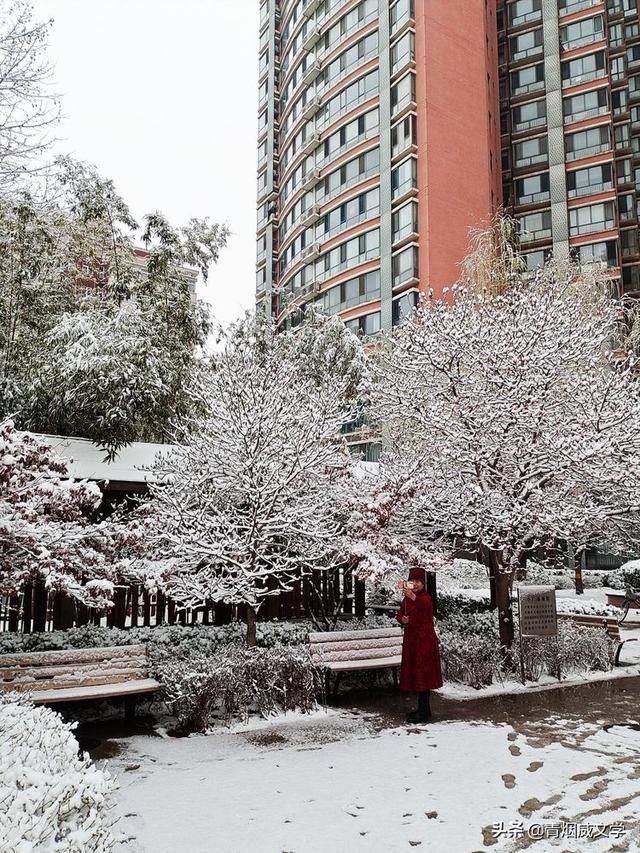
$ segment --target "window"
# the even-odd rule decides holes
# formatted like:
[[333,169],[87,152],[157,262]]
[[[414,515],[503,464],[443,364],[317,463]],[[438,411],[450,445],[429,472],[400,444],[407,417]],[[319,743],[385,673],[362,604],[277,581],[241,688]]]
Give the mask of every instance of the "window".
[[514,147],[514,168],[522,168],[542,162],[546,163],[548,159],[548,139],[546,135],[531,139],[518,143]]
[[600,88],[571,96],[563,100],[563,111],[565,123],[576,121],[603,114],[608,112],[607,88]]
[[333,121],[360,103],[364,102],[377,93],[379,85],[377,70],[365,75],[349,85],[323,105],[318,114],[317,124],[322,126]]
[[517,61],[534,56],[543,54],[543,30],[540,28],[509,38],[509,51],[511,61]]
[[327,175],[319,184],[316,191],[316,200],[320,201],[326,196],[334,197],[349,187],[379,173],[379,148],[377,147],[358,156]]
[[614,125],[614,138],[616,150],[629,148],[631,142],[630,125],[628,124]]
[[584,244],[575,248],[573,253],[577,261],[580,265],[603,264],[609,267],[615,267],[618,265],[616,241],[602,241],[589,244]]
[[343,153],[347,149],[360,143],[364,140],[378,134],[379,130],[379,112],[377,108],[365,113],[350,121],[327,137],[321,147],[321,159],[325,161],[336,157]]
[[411,72],[406,75],[397,83],[391,87],[391,112],[392,116],[399,112],[411,103],[415,101],[415,75]]
[[631,266],[624,266],[622,272],[623,292],[636,293],[640,290],[640,266],[636,265]]
[[380,332],[381,328],[381,315],[379,311],[345,321],[346,328],[355,333],[364,336],[374,335]]
[[603,18],[601,14],[593,17],[574,22],[560,28],[560,40],[562,51],[568,51],[586,45],[603,38],[604,34]]
[[368,260],[379,257],[380,243],[380,234],[378,228],[354,237],[331,249],[321,256],[316,263],[316,279],[323,280],[330,277],[345,269],[361,264]]
[[518,221],[518,229],[520,238],[523,243],[537,241],[550,238],[552,234],[551,213],[550,209],[549,210],[533,213],[520,217]]
[[610,58],[610,73],[612,81],[616,81],[624,78],[626,72],[625,69],[625,60],[624,56]]
[[417,163],[415,157],[411,157],[402,162],[392,170],[391,175],[392,198],[395,199],[417,186]]
[[616,161],[616,168],[617,184],[622,185],[630,183],[634,180],[632,168],[632,161],[629,159],[624,159]]
[[418,277],[418,251],[415,246],[411,246],[395,254],[392,259],[392,274],[393,286],[395,287],[405,282]]
[[508,19],[511,27],[515,27],[528,22],[541,19],[542,17],[542,0],[517,0],[508,5]]
[[515,96],[544,89],[544,63],[520,69],[511,73],[511,94]]
[[419,294],[414,290],[404,294],[400,297],[393,300],[392,305],[392,323],[394,326],[400,324],[411,316],[417,307],[419,300]]
[[627,89],[621,89],[619,90],[613,90],[611,94],[612,102],[612,109],[614,116],[625,113],[628,110]]
[[613,189],[612,166],[610,163],[567,172],[567,187],[569,199]]
[[332,314],[380,298],[380,270],[375,270],[348,280],[330,288],[321,295],[316,301],[316,306],[325,313]]
[[[390,31],[392,36],[408,21],[414,18],[414,4],[413,0],[399,0],[391,8],[389,12],[390,22]],[[377,9],[377,1],[376,6]]]
[[517,132],[540,126],[546,125],[546,102],[544,99],[535,101],[516,107],[513,111],[513,131]]
[[609,201],[581,207],[570,209],[569,214],[570,234],[573,236],[592,233],[611,229],[615,227],[615,205],[613,201]]
[[406,239],[412,235],[417,233],[418,227],[418,207],[416,201],[412,201],[392,213],[392,226],[393,242],[395,243]]
[[391,147],[392,159],[409,146],[414,146],[417,144],[416,121],[415,115],[411,114],[406,117],[391,128]]
[[377,215],[380,209],[380,197],[379,188],[377,187],[344,202],[324,215],[318,226],[318,234],[326,237],[333,235],[362,221]]
[[605,51],[599,51],[599,52],[563,62],[562,65],[562,86],[572,86],[590,81],[606,75]]
[[[638,228],[633,228],[628,230],[621,230],[620,235],[621,253],[623,258],[628,257],[634,257],[640,255],[640,250],[638,238]],[[611,265],[616,266],[617,262]]]
[[558,8],[561,15],[571,14],[580,10],[586,8],[596,5],[601,0],[559,0]]
[[391,75],[395,74],[402,68],[409,63],[414,61],[415,57],[415,36],[413,31],[409,30],[396,42],[392,46],[390,51],[391,67]]
[[518,204],[530,204],[549,199],[549,173],[543,173],[537,175],[529,176],[515,181],[515,188],[516,200]]
[[636,214],[634,202],[635,194],[631,192],[630,194],[620,195],[618,198],[618,203],[619,219],[621,223],[630,221],[636,219]]
[[566,154],[566,159],[571,160],[578,159],[582,157],[591,156],[609,150],[611,146],[609,127],[605,124],[597,127],[567,135],[565,138]]

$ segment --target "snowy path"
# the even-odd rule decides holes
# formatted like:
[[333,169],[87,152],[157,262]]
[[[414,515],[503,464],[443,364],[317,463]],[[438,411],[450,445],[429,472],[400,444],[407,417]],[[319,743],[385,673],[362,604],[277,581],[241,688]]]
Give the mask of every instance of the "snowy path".
[[[635,834],[640,826],[640,732],[621,727],[605,731],[602,720],[582,722],[549,714],[546,719],[516,723],[516,728],[504,723],[438,722],[423,728],[398,728],[376,731],[372,716],[344,713],[280,723],[244,733],[224,733],[180,739],[138,737],[120,742],[126,750],[109,764],[120,780],[119,806],[122,830],[130,835],[126,851],[219,853],[330,853],[358,851],[391,853],[415,848],[463,853],[489,849],[499,851],[525,849],[532,841],[496,841],[490,828],[494,822],[576,820],[580,822],[609,823],[624,820],[630,829],[617,850],[640,850]],[[550,840],[533,843],[533,850],[611,850],[612,839],[570,841],[564,838],[557,849]]]

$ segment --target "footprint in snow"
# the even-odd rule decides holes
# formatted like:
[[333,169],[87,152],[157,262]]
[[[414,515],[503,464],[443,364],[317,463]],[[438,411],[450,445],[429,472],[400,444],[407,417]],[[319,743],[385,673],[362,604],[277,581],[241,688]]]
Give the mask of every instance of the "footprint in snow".
[[505,788],[510,789],[514,788],[516,784],[516,780],[514,774],[503,774],[501,778],[504,782]]

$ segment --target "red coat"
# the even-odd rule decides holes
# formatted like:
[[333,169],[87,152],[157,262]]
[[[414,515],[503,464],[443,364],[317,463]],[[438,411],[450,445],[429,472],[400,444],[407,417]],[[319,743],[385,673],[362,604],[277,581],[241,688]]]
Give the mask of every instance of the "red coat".
[[405,597],[396,618],[402,624],[402,617],[406,615],[409,622],[404,626],[400,684],[402,690],[418,692],[439,688],[443,684],[441,672],[439,645],[433,622],[433,608],[430,595],[423,591],[416,594],[415,602]]

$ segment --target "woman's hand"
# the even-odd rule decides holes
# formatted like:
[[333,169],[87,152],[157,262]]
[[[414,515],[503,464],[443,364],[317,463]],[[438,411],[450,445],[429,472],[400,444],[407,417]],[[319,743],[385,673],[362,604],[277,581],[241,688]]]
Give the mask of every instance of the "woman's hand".
[[409,621],[409,617],[405,615],[404,614],[401,618],[402,623],[406,625]]
[[411,588],[407,587],[406,587],[404,591],[405,597],[411,599],[409,600],[415,601],[416,599],[416,595]]

